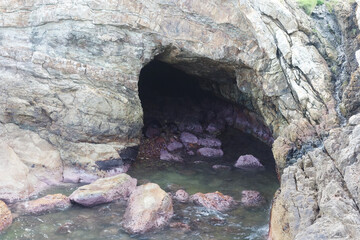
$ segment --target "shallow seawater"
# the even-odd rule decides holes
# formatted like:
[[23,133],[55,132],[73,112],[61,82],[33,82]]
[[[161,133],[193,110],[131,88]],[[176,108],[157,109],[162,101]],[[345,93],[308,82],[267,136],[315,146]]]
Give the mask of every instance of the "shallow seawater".
[[[128,174],[138,179],[141,184],[148,181],[159,184],[165,191],[173,191],[183,187],[190,195],[200,191],[204,193],[218,191],[231,196],[240,202],[242,190],[256,190],[262,193],[268,202],[260,208],[246,208],[239,206],[232,210],[224,213],[206,209],[202,207],[174,202],[174,213],[173,222],[182,222],[188,224],[192,231],[186,232],[179,229],[165,228],[161,230],[143,235],[129,235],[123,231],[121,224],[122,218],[127,204],[123,201],[119,201],[90,208],[86,208],[76,205],[65,211],[38,216],[25,216],[16,218],[12,226],[0,236],[1,240],[34,240],[48,239],[55,240],[66,239],[87,240],[110,239],[192,239],[206,240],[216,239],[246,239],[250,240],[265,239],[267,235],[271,201],[274,193],[279,186],[275,170],[274,162],[270,148],[251,136],[232,129],[227,131],[221,138],[223,145],[224,157],[216,159],[210,159],[195,157],[185,159],[185,163],[169,163],[158,160],[148,161],[139,161],[134,164]],[[228,170],[213,170],[212,166],[216,164],[233,165],[241,154],[252,154],[260,159],[265,166],[265,171],[248,171],[232,168]],[[68,185],[54,188],[42,194],[59,193],[69,194],[76,189],[77,185]],[[198,164],[193,163],[200,160],[205,162]]]

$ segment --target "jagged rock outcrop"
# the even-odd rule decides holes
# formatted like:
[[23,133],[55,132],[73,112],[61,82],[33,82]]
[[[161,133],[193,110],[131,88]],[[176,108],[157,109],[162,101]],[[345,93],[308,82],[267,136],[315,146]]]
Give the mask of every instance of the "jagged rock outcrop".
[[236,103],[241,104],[257,114],[271,128],[276,140],[274,151],[280,169],[284,168],[288,150],[307,142],[336,124],[335,100],[332,95],[331,73],[324,59],[310,41],[312,32],[307,16],[290,1],[280,2],[276,0],[236,1],[221,2],[209,1],[128,1],[117,2],[105,1],[101,4],[91,0],[84,0],[71,3],[65,0],[57,1],[41,1],[34,0],[21,4],[17,1],[0,5],[1,24],[0,73],[1,84],[0,111],[0,123],[16,123],[21,128],[30,129],[57,148],[65,165],[78,165],[94,172],[97,168],[95,161],[113,158],[118,159],[120,150],[138,143],[142,124],[142,111],[137,90],[137,83],[141,68],[155,57],[189,73],[207,79],[202,86]]
[[360,216],[359,205],[360,197],[358,189],[359,183],[359,179],[358,174],[360,170],[360,113],[350,118],[348,125],[343,128],[336,128],[330,131],[330,136],[325,140],[324,145],[307,153],[295,164],[285,169],[281,179],[281,190],[276,194],[273,205],[271,217],[271,235],[272,239],[330,239],[338,238],[343,239],[356,239],[360,233]]
[[[346,155],[346,150],[358,151],[355,145],[335,145],[333,138],[351,139],[357,131],[352,119],[345,128],[336,128],[359,111],[359,69],[354,59],[359,58],[358,45],[359,22],[354,20],[356,3],[338,1],[334,11],[339,36],[344,38],[345,56],[349,66],[339,67],[344,61],[334,42],[319,34],[316,25],[292,0],[233,0],[222,2],[211,0],[151,1],[141,0],[106,1],[84,0],[75,1],[61,0],[0,1],[0,138],[1,142],[0,183],[0,199],[11,201],[28,197],[44,187],[62,180],[63,169],[75,168],[85,170],[92,176],[106,176],[106,170],[99,168],[96,161],[123,160],[122,152],[139,143],[142,125],[142,112],[137,85],[141,69],[154,58],[203,79],[200,86],[234,103],[246,107],[249,115],[264,122],[270,129],[275,139],[273,150],[282,184],[273,207],[272,235],[274,239],[305,238],[306,234],[314,237],[327,229],[324,234],[351,237],[358,233],[358,200],[355,175],[358,159]],[[337,212],[336,207],[342,208],[347,217]],[[35,159],[28,157],[36,150]],[[325,140],[331,128],[330,138]],[[284,198],[293,199],[284,203]],[[324,150],[320,148],[324,140]],[[335,81],[343,78],[348,81]]]

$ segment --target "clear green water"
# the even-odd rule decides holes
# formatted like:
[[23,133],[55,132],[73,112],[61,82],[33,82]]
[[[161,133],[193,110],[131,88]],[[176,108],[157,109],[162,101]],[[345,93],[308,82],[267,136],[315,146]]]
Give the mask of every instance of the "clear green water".
[[[188,224],[192,229],[189,233],[178,229],[165,228],[145,235],[129,235],[122,230],[121,222],[126,206],[126,202],[120,201],[89,208],[74,206],[66,211],[37,216],[26,216],[16,218],[12,226],[0,236],[2,240],[33,240],[49,239],[54,240],[67,239],[86,240],[109,239],[195,239],[203,240],[209,239],[266,239],[271,201],[274,193],[279,186],[274,168],[274,161],[270,149],[261,142],[246,134],[234,130],[230,130],[222,136],[224,157],[217,159],[199,159],[199,157],[191,157],[182,164],[172,164],[158,160],[147,162],[138,161],[128,173],[142,182],[150,181],[159,184],[163,189],[170,191],[182,187],[191,194],[198,192],[204,193],[218,191],[230,195],[236,200],[241,200],[241,191],[247,189],[261,191],[268,203],[262,207],[249,209],[240,206],[233,210],[225,213],[221,213],[190,204],[183,204],[174,202],[174,213],[173,222],[182,222]],[[260,159],[266,167],[266,171],[246,171],[232,168],[231,170],[213,170],[211,166],[219,163],[232,166],[240,154],[252,154]],[[52,189],[42,194],[57,193],[69,194],[79,186],[68,185]],[[198,165],[192,162],[202,160],[206,162]]]

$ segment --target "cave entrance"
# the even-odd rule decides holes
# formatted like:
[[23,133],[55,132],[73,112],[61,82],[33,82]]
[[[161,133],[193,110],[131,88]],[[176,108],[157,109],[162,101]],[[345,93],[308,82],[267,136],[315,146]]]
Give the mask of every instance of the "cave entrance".
[[[167,161],[182,162],[198,157],[211,158],[222,158],[231,156],[235,160],[242,154],[246,155],[252,152],[260,157],[268,156],[260,163],[274,168],[274,161],[270,147],[272,139],[270,131],[256,114],[237,104],[232,103],[208,90],[209,83],[214,85],[218,84],[210,80],[191,75],[168,64],[154,59],[141,70],[138,86],[140,98],[144,115],[143,119],[144,123],[143,136],[139,157],[143,159],[159,159]],[[225,151],[229,148],[236,148]]]
[[[256,240],[264,237],[267,233],[271,200],[279,185],[276,174],[274,160],[270,145],[265,143],[271,138],[270,132],[255,114],[240,106],[229,101],[209,90],[209,84],[216,86],[217,82],[190,75],[164,62],[153,60],[142,69],[139,81],[139,93],[144,115],[144,128],[138,158],[129,171],[130,175],[137,178],[140,184],[150,181],[159,184],[161,188],[175,196],[173,203],[176,217],[173,221],[185,223],[195,230],[191,234],[217,239],[229,238],[230,239],[252,235]],[[221,192],[242,203],[228,211],[226,216],[215,212],[210,212],[191,203],[179,202],[176,197],[178,189],[184,189],[188,194]],[[165,231],[169,239],[178,238],[175,231]],[[201,221],[196,220],[201,214]],[[251,204],[255,205],[255,209],[251,208]],[[259,159],[259,163],[254,158]]]

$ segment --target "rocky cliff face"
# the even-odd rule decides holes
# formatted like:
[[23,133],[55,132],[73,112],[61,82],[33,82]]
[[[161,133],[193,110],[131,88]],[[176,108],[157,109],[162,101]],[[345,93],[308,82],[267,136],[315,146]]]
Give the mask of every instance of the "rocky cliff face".
[[[0,136],[3,146],[6,166],[22,165],[11,169],[12,176],[26,173],[24,183],[17,187],[16,196],[26,197],[36,192],[41,184],[51,184],[36,173],[40,165],[58,177],[53,181],[60,181],[65,168],[79,168],[98,175],[102,174],[95,162],[108,159],[119,159],[122,150],[138,144],[142,126],[142,112],[137,83],[141,69],[154,58],[167,63],[188,73],[206,79],[202,86],[235,103],[246,107],[257,114],[271,130],[276,139],[273,145],[273,151],[280,174],[283,170],[282,187],[277,199],[287,198],[286,192],[295,186],[287,183],[288,178],[304,165],[313,167],[320,176],[310,184],[319,184],[307,198],[314,205],[307,205],[302,219],[307,222],[300,227],[290,224],[295,208],[285,207],[279,199],[273,205],[285,209],[283,213],[289,221],[287,231],[273,231],[273,239],[280,239],[287,234],[295,238],[304,229],[314,225],[320,213],[337,205],[314,196],[323,196],[326,187],[324,181],[332,176],[326,174],[320,164],[325,161],[331,163],[331,150],[327,154],[320,148],[330,129],[336,129],[343,120],[342,114],[349,117],[359,111],[359,76],[353,47],[357,47],[355,37],[344,34],[352,27],[358,32],[357,24],[341,24],[343,20],[349,21],[354,18],[353,8],[357,5],[349,2],[341,3],[335,8],[338,32],[344,39],[345,56],[349,64],[345,69],[344,79],[353,71],[351,79],[340,88],[336,88],[335,80],[339,78],[332,68],[341,62],[336,44],[320,34],[312,20],[291,1],[267,0],[232,0],[221,3],[213,0],[151,1],[136,0],[110,1],[29,0],[23,1],[0,2]],[[332,161],[338,185],[345,182],[346,174]],[[25,147],[29,156],[38,151],[39,158],[32,162],[23,153]],[[344,188],[343,183],[341,187],[349,201],[355,201],[357,195],[346,195],[351,188]],[[9,192],[1,194],[0,199],[10,201],[16,198]],[[11,184],[0,180],[1,189],[11,189]],[[295,181],[300,184],[310,181],[306,176]],[[350,130],[343,129],[334,130],[350,135]],[[342,162],[344,168],[356,160]],[[342,99],[335,93],[335,89],[343,92]],[[294,202],[303,203],[301,198],[293,198]],[[342,144],[336,152],[346,148]],[[283,224],[274,222],[274,228]],[[280,210],[273,214],[275,220]],[[297,161],[293,167],[286,166]],[[31,141],[23,136],[32,136]],[[353,217],[359,212],[355,208]]]

